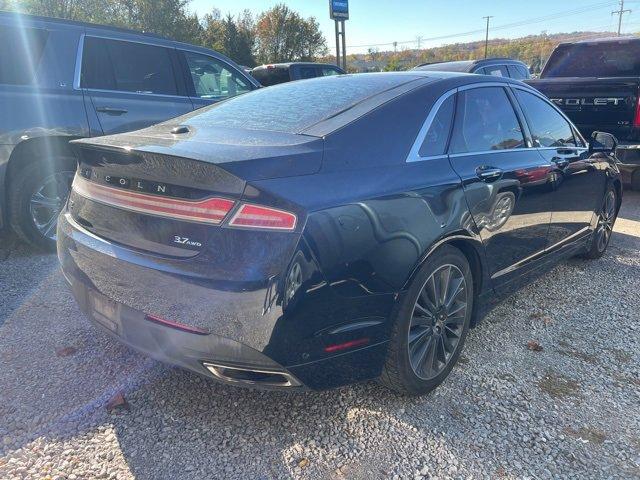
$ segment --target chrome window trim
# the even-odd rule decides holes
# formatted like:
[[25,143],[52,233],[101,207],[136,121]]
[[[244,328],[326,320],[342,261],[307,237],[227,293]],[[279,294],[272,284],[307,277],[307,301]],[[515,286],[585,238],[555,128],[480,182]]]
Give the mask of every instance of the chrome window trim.
[[80,90],[81,72],[83,56],[84,44],[86,33],[81,33],[79,40],[79,44],[77,48],[76,59],[74,74],[73,89],[76,90]]
[[498,153],[512,153],[524,151],[531,151],[535,149],[531,147],[517,147],[519,148],[503,149],[490,150],[467,152],[458,153],[454,153],[447,155],[451,158],[463,157],[473,155],[497,154]]
[[[481,82],[464,85],[447,91],[440,96],[433,105],[418,134],[409,153],[405,159],[405,163],[409,163],[444,158],[449,156],[451,157],[486,154],[490,153],[511,152],[533,148],[529,146],[511,149],[467,152],[454,154],[447,154],[424,156],[419,156],[419,151],[433,120],[442,104],[451,96],[460,92],[478,88],[495,87],[507,88],[513,85],[511,82],[499,82],[494,81],[490,82]],[[517,113],[514,108],[514,114],[518,117]],[[523,90],[527,91],[529,90],[523,87]]]
[[[133,40],[116,36],[103,35],[99,34],[90,34],[82,33],[80,40],[80,44],[77,52],[74,76],[74,89],[81,90],[81,77],[82,61],[85,39],[89,37],[93,38],[131,43],[151,46],[173,50],[177,53],[184,51],[211,57],[224,64],[231,70],[236,71],[240,76],[246,80],[253,90],[259,87],[257,81],[251,78],[240,68],[235,67],[213,52],[205,53],[194,49],[173,45],[166,45],[162,43],[155,43],[148,41]],[[99,89],[85,88],[84,90],[97,92],[114,93],[124,93],[140,95],[148,95],[182,99],[187,98],[192,98],[188,95],[176,95],[136,92],[120,90]],[[174,73],[182,75],[182,70]],[[165,40],[169,43],[173,43],[173,41]],[[197,99],[202,97],[193,97]]]
[[426,156],[420,156],[419,151],[423,143],[427,133],[432,123],[440,108],[446,100],[457,93],[458,89],[456,88],[448,91],[441,95],[433,105],[419,132],[405,161],[406,163],[446,157],[447,153],[443,154]]

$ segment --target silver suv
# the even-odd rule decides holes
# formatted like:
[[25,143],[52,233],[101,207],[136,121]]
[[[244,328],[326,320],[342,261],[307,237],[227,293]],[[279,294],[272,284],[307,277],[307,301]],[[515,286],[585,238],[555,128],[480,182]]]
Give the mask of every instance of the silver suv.
[[76,159],[68,144],[71,139],[117,133],[142,128],[259,87],[258,83],[231,60],[211,50],[133,31],[70,21],[0,12],[0,113],[0,203],[0,227],[9,225],[25,240],[46,249],[54,248],[57,216],[65,202],[76,166]]

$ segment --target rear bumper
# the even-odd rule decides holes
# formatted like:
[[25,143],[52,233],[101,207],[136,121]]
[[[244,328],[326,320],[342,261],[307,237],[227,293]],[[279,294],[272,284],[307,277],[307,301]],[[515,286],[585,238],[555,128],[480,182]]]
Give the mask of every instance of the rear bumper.
[[[375,377],[380,374],[386,350],[386,339],[380,330],[370,334],[371,341],[364,347],[340,354],[321,354],[324,337],[304,330],[315,320],[307,312],[297,317],[287,317],[277,304],[269,305],[267,301],[272,285],[256,285],[254,280],[245,283],[231,282],[223,283],[172,269],[160,259],[115,245],[91,234],[79,225],[67,214],[61,214],[58,225],[58,254],[64,274],[81,309],[96,325],[129,346],[155,359],[182,367],[217,380],[263,388],[298,388],[325,389]],[[235,381],[220,374],[220,368],[275,374],[279,381]],[[198,334],[151,321],[147,315],[153,315],[203,330]],[[183,267],[188,260],[179,260]]]

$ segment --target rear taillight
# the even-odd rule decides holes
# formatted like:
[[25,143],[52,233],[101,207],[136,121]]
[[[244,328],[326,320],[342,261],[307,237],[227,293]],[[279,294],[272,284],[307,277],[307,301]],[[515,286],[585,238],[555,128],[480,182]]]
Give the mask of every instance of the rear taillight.
[[635,127],[640,127],[640,91],[639,91],[637,96],[635,112],[633,123],[634,128]]
[[202,200],[186,200],[139,193],[102,185],[89,181],[76,174],[73,184],[73,190],[83,197],[111,206],[127,210],[169,218],[209,224],[220,224],[234,205],[234,201],[221,198],[209,198]]
[[237,227],[263,229],[270,229],[287,230],[291,231],[295,229],[297,219],[295,214],[278,209],[250,204],[243,204],[232,217],[228,224],[233,227]]

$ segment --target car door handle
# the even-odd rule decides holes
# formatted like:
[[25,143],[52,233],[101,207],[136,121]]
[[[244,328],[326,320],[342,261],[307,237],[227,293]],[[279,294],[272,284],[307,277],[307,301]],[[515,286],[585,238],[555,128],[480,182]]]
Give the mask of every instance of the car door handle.
[[566,168],[569,164],[570,163],[569,159],[562,156],[557,156],[552,159],[552,160],[556,166],[560,169],[562,169]]
[[477,176],[482,180],[486,182],[491,182],[496,180],[500,178],[503,174],[503,170],[495,167],[482,166],[477,168],[476,171]]
[[98,107],[97,106],[96,111],[100,113],[105,113],[109,115],[116,115],[114,116],[126,114],[129,110],[119,108],[105,107]]

